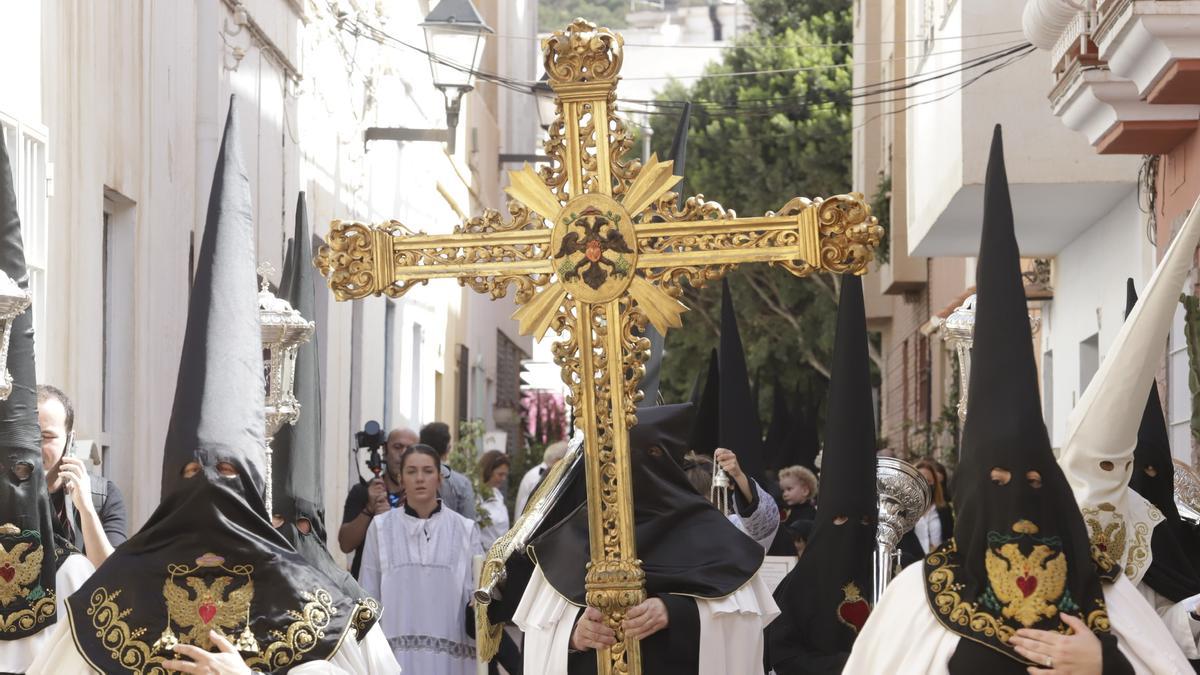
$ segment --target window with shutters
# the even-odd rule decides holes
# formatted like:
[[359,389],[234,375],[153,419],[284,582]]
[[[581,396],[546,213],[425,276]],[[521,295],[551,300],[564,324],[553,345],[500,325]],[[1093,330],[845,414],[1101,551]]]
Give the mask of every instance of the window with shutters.
[[9,154],[21,225],[26,263],[30,276],[30,289],[32,293],[36,342],[37,376],[40,382],[45,379],[48,282],[47,256],[48,240],[49,156],[47,151],[48,131],[43,127],[23,123],[0,112],[0,131]]

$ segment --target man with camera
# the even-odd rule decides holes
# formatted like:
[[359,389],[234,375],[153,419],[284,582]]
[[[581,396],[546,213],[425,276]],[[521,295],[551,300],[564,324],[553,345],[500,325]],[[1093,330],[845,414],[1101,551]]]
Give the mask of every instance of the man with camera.
[[352,487],[346,499],[342,524],[338,532],[338,543],[343,553],[354,552],[350,573],[357,579],[359,575],[363,546],[369,525],[375,516],[399,507],[404,499],[400,471],[400,457],[409,446],[418,443],[419,438],[416,432],[407,428],[395,428],[388,434],[384,447],[382,466],[371,466],[377,477],[369,482],[361,481]]

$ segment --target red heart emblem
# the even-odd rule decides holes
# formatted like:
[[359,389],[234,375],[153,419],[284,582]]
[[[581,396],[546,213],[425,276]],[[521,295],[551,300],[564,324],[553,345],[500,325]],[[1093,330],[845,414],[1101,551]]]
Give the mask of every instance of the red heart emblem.
[[0,566],[0,577],[2,577],[6,583],[11,582],[15,575],[15,570],[10,564],[6,563],[2,566]]
[[217,611],[217,608],[215,604],[211,602],[205,602],[198,606],[197,611],[204,624],[210,624]]
[[841,603],[838,608],[838,614],[841,619],[855,629],[856,633],[862,629],[868,618],[871,609],[868,603],[863,599],[858,599]]
[[1016,584],[1023,593],[1024,597],[1028,597],[1036,590],[1038,582],[1036,576],[1023,575],[1016,579]]
[[587,243],[586,250],[586,258],[592,262],[596,262],[601,258],[603,251],[599,241],[595,240],[592,240]]

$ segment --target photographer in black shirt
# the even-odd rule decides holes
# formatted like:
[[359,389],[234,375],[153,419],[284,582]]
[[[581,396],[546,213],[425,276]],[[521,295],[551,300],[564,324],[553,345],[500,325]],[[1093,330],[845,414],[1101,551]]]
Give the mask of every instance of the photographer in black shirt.
[[397,428],[390,432],[384,445],[383,464],[376,478],[368,482],[361,481],[352,487],[346,499],[342,524],[338,532],[338,544],[344,554],[354,551],[351,573],[357,580],[359,574],[363,545],[369,525],[374,516],[400,506],[403,499],[403,490],[400,478],[400,457],[409,446],[419,443],[419,436],[413,429]]

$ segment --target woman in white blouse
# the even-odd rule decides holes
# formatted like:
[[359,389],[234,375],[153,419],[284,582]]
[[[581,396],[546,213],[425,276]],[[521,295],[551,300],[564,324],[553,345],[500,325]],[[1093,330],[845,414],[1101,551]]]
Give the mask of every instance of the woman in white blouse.
[[479,467],[482,489],[479,496],[480,502],[490,521],[486,524],[481,523],[481,540],[485,550],[491,547],[494,542],[507,532],[510,526],[510,518],[505,500],[505,496],[501,490],[507,484],[511,466],[510,459],[505,452],[498,450],[491,450],[480,456]]

